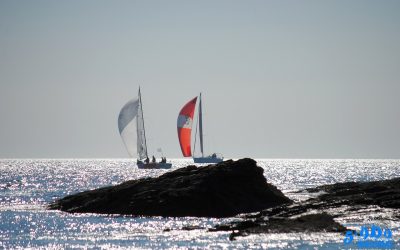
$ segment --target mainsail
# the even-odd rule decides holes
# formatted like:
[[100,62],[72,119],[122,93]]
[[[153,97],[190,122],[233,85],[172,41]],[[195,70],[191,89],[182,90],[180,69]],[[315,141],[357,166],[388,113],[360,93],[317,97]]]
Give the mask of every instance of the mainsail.
[[199,103],[199,108],[198,117],[199,129],[200,145],[200,146],[202,157],[204,157],[203,142],[203,133],[202,116],[202,103],[201,94],[200,92]]
[[180,112],[177,120],[177,124],[178,136],[182,153],[184,157],[188,157],[192,156],[191,147],[191,134],[194,112],[195,108],[197,99],[197,97],[196,97],[191,100],[182,108]]
[[[144,125],[142,105],[140,92],[139,88],[138,98],[134,98],[124,105],[119,114],[118,120],[118,124],[119,132],[128,152],[131,157],[135,157],[137,153],[138,159],[142,159],[147,158],[147,147],[146,143]],[[136,117],[136,123],[134,120]]]
[[139,89],[139,103],[138,107],[137,126],[137,147],[138,157],[140,160],[148,157],[147,150],[146,140],[144,122],[143,113],[143,109],[141,97],[140,88]]

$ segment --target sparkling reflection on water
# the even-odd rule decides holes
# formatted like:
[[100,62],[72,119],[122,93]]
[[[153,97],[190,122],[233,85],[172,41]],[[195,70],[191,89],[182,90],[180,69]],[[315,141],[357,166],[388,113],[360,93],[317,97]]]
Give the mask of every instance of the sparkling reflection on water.
[[[25,159],[23,160],[0,160],[0,249],[33,248],[184,248],[255,248],[343,248],[343,235],[331,233],[301,234],[279,234],[257,235],[239,238],[235,241],[229,241],[229,232],[208,232],[204,229],[186,231],[180,230],[184,227],[197,226],[208,228],[220,223],[233,220],[232,218],[222,219],[198,218],[179,218],[110,216],[90,214],[69,214],[57,211],[46,211],[46,205],[53,200],[76,192],[108,185],[114,185],[126,180],[158,176],[170,170],[138,170],[133,161],[125,159],[101,159],[33,160]],[[297,194],[292,191],[324,184],[347,181],[366,181],[384,179],[400,176],[400,160],[304,160],[258,159],[258,165],[264,168],[267,180],[275,185],[292,199],[301,200],[309,197],[306,193]],[[359,224],[372,223],[386,225],[393,229],[397,245],[399,235],[398,231],[400,224],[390,209],[375,211],[373,207],[368,210],[342,218],[337,221],[355,229]],[[188,160],[174,159],[174,169],[188,165]]]

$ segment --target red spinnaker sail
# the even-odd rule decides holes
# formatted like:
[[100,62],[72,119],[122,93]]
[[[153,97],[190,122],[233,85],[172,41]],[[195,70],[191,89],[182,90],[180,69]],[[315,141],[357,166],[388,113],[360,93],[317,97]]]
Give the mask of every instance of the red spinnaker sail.
[[183,156],[188,157],[192,156],[191,147],[191,134],[194,112],[195,108],[197,99],[197,97],[196,97],[191,100],[182,108],[180,112],[177,120],[177,124],[178,136]]

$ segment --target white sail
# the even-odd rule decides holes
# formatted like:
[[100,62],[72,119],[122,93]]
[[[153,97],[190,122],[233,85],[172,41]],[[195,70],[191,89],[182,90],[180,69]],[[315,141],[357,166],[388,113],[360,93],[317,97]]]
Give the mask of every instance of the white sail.
[[147,149],[145,133],[142,104],[141,97],[140,89],[139,88],[138,98],[133,99],[128,102],[121,110],[118,119],[118,125],[120,134],[128,152],[131,157],[135,157],[136,152],[139,160],[144,159],[148,157],[147,153]]
[[144,159],[148,157],[147,153],[147,149],[145,133],[144,122],[143,113],[143,109],[141,99],[140,88],[139,90],[139,102],[137,120],[137,148],[138,158],[140,159]]
[[[153,161],[150,163],[148,158],[147,149],[145,129],[144,119],[143,114],[143,105],[141,97],[140,87],[139,86],[138,98],[133,99],[124,105],[119,114],[118,120],[118,124],[119,132],[128,152],[131,157],[135,157],[135,154],[137,154],[137,167],[143,169],[164,169],[171,168],[172,164],[171,163],[167,163],[164,157],[161,162],[157,162]],[[161,154],[162,152],[160,148]],[[147,159],[144,161],[142,160]]]
[[119,132],[128,152],[131,157],[135,157],[137,152],[137,147],[135,138],[137,134],[137,126],[135,120],[138,114],[139,103],[139,99],[135,98],[126,103],[121,110],[119,114],[118,120],[118,124]]

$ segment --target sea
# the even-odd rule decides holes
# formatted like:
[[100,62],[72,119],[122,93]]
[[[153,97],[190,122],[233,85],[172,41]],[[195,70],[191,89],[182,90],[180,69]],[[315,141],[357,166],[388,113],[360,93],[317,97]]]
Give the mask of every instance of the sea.
[[[252,235],[229,240],[229,232],[209,232],[208,229],[218,224],[239,220],[238,218],[226,218],[222,219],[186,217],[180,218],[146,217],[136,217],[116,215],[80,214],[71,214],[59,211],[48,210],[47,206],[56,199],[82,191],[116,184],[129,180],[156,176],[190,164],[188,159],[172,159],[173,168],[169,170],[147,170],[137,169],[135,162],[130,159],[0,159],[0,249],[203,249],[207,248],[216,249],[344,249],[355,248],[344,245],[344,234],[336,233],[284,233]],[[314,195],[306,192],[295,192],[303,189],[325,184],[350,181],[372,181],[400,177],[400,160],[320,159],[257,159],[258,165],[264,169],[264,174],[268,182],[277,186],[285,195],[297,201],[308,199]],[[383,228],[389,228],[393,234],[394,248],[400,249],[399,237],[400,221],[398,212],[392,209],[381,209],[371,206],[363,210],[349,213],[335,220],[347,227],[356,230],[364,225],[377,225]],[[181,230],[186,227],[199,227],[202,229]]]

